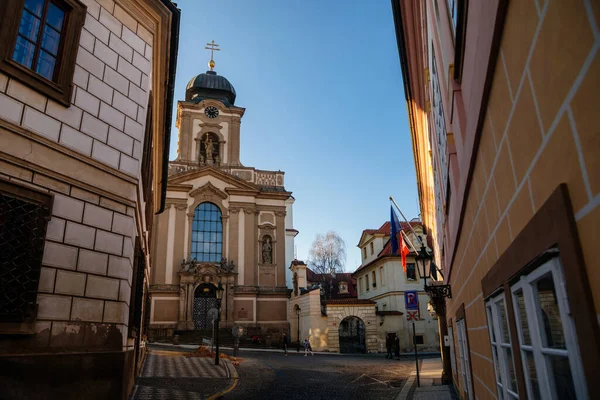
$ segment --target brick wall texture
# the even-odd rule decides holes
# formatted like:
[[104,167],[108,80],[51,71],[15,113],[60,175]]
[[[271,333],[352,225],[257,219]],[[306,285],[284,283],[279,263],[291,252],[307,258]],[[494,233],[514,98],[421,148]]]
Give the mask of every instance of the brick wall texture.
[[[469,194],[465,197],[466,209],[464,220],[471,224],[462,231],[452,269],[452,298],[448,303],[448,317],[453,319],[461,303],[465,305],[476,398],[495,398],[494,376],[484,371],[494,371],[489,337],[477,337],[480,332],[488,335],[481,288],[481,279],[559,184],[566,183],[570,194],[596,311],[600,310],[600,248],[596,242],[600,228],[600,114],[598,110],[600,86],[600,9],[594,1],[523,0],[509,2],[507,15],[485,120]],[[470,12],[467,24],[473,23]]]
[[[54,193],[54,203],[46,237],[38,298],[39,307],[36,345],[55,347],[102,346],[121,334],[122,345],[126,344],[132,274],[133,252],[136,233],[135,208],[72,184],[68,184],[40,173],[0,161],[0,177]],[[67,109],[15,80],[0,73],[0,117],[73,150],[81,156],[99,162],[104,170],[113,171],[117,176],[138,178],[148,97],[152,52],[152,34],[112,0],[80,0],[88,6],[77,57],[71,106]]]

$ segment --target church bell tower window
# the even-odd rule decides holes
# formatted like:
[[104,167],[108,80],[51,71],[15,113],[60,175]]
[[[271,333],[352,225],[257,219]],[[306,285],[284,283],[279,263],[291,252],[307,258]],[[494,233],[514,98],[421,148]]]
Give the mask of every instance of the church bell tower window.
[[192,245],[191,258],[201,262],[220,262],[222,257],[222,238],[223,234],[221,216],[221,211],[214,203],[205,202],[197,206],[194,212],[194,216],[192,228]]
[[208,132],[204,134],[200,142],[200,151],[199,158],[200,164],[213,165],[219,165],[221,162],[220,154],[219,153],[220,147],[219,140],[216,134]]

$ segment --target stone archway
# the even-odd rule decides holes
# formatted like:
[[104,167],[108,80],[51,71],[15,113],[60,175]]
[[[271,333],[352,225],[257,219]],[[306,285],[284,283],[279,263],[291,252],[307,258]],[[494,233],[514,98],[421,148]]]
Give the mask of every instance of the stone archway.
[[213,308],[217,308],[216,287],[210,283],[202,283],[194,290],[193,309],[193,317],[194,329],[197,330],[212,329],[212,321],[209,316],[209,310]]
[[339,343],[340,353],[366,353],[365,325],[361,318],[354,316],[349,316],[342,320],[339,325]]

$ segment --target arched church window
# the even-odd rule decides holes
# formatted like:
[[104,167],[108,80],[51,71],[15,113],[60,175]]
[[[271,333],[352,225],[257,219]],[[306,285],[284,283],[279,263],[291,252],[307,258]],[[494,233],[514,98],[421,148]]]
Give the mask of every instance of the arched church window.
[[207,165],[216,164],[220,164],[221,160],[219,152],[220,148],[218,136],[215,134],[210,132],[206,132],[202,137],[200,141],[200,151],[199,160],[201,164],[209,164]]
[[205,202],[197,206],[194,212],[194,216],[192,224],[192,235],[191,258],[201,262],[220,262],[222,257],[222,230],[221,211],[214,203]]

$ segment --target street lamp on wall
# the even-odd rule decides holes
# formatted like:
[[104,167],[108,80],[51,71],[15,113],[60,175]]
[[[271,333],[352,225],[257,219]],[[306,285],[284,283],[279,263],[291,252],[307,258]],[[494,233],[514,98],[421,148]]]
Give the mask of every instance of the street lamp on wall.
[[[446,285],[437,281],[438,271],[441,272],[433,261],[432,257],[422,243],[421,248],[415,259],[419,276],[424,282],[424,289],[430,298],[430,302],[438,316],[445,316],[445,298],[451,298],[451,289],[450,285]],[[431,285],[426,284],[428,278],[434,281]]]
[[301,351],[300,350],[300,318],[301,308],[296,305],[297,324],[297,352]]
[[215,321],[215,336],[216,334],[215,340],[216,344],[215,361],[215,365],[219,365],[219,324],[221,316],[221,303],[224,291],[225,290],[224,289],[220,281],[216,290],[217,308],[218,311],[216,320]]

